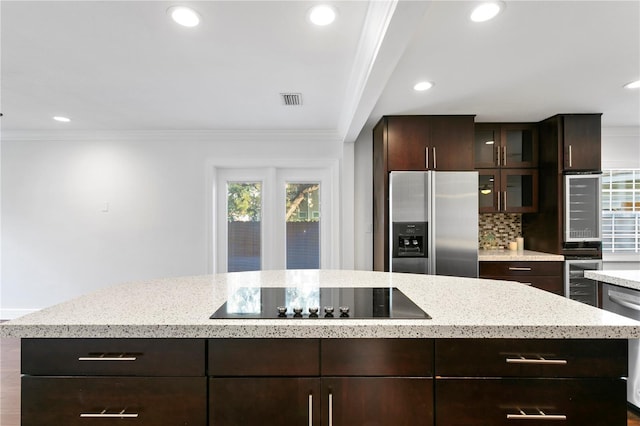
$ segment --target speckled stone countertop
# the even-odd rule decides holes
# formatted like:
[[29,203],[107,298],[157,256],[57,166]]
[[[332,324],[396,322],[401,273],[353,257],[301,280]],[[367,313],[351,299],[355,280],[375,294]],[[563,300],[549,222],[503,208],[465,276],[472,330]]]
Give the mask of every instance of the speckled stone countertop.
[[564,261],[564,255],[553,254],[528,250],[519,251],[513,250],[495,249],[497,250],[479,250],[478,255],[479,261]]
[[623,287],[640,290],[640,270],[601,270],[597,271],[585,271],[584,276],[587,278],[611,284]]
[[[162,279],[121,284],[0,324],[0,335],[12,337],[129,338],[143,337],[158,338],[207,338],[212,337],[251,338],[512,338],[640,338],[640,323],[630,319],[515,282],[452,277],[361,271],[343,271],[331,270],[297,271],[293,270],[234,273],[205,276]],[[371,319],[367,320],[345,319],[240,319],[212,320],[208,317],[227,300],[228,295],[241,287],[297,287],[302,286],[341,287],[397,287],[430,315],[433,319]]]

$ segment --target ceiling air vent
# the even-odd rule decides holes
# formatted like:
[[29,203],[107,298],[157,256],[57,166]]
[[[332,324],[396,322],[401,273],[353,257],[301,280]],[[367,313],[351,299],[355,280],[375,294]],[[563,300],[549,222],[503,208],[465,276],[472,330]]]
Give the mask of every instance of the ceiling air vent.
[[298,106],[302,105],[302,98],[300,93],[281,93],[282,101],[283,99],[283,104],[287,106]]

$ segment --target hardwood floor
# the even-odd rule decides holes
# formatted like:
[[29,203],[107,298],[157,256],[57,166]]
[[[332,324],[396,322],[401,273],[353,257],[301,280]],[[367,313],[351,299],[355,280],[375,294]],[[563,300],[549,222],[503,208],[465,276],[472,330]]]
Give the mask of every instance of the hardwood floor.
[[[20,426],[20,339],[1,338],[0,341],[0,425],[5,426]],[[627,426],[640,426],[640,413],[636,413],[629,411]]]
[[5,426],[20,426],[20,339],[1,338],[0,341],[0,425]]

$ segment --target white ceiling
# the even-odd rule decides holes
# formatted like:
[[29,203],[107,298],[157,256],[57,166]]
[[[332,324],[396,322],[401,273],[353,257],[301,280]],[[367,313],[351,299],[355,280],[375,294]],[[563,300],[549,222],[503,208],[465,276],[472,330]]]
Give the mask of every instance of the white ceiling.
[[[493,21],[477,24],[467,18],[475,1],[330,1],[338,10],[338,19],[328,27],[313,27],[305,18],[314,1],[185,1],[202,15],[202,25],[191,29],[176,26],[165,13],[173,1],[0,1],[1,70],[0,95],[2,131],[37,131],[55,129],[92,130],[155,130],[326,131],[350,142],[385,114],[477,114],[476,121],[537,121],[561,112],[603,112],[603,126],[640,126],[640,90],[623,89],[623,84],[640,78],[640,1],[506,1],[506,10]],[[283,106],[279,93],[302,93],[302,107]],[[422,78],[436,83],[428,92],[416,93],[411,86]],[[55,115],[71,116],[71,123],[57,123],[50,118]]]

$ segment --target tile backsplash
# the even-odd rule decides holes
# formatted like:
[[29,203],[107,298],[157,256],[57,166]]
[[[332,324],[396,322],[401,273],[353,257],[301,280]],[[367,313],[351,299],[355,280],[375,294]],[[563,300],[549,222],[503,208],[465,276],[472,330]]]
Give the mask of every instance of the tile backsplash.
[[504,248],[508,246],[508,242],[515,241],[517,237],[522,235],[522,215],[515,213],[497,213],[493,214],[479,214],[479,246],[481,249],[490,248]]

